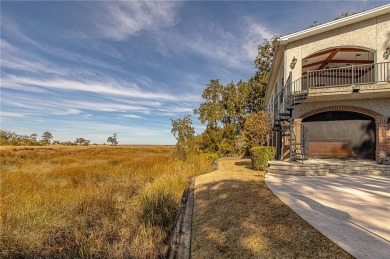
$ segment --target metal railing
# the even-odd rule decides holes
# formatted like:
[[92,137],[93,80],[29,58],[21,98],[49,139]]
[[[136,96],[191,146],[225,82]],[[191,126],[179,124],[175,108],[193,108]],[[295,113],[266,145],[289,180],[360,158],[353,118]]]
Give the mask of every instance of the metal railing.
[[385,82],[389,81],[389,68],[390,62],[383,62],[385,63],[380,63],[361,65],[357,65],[335,68],[324,69],[320,70],[308,71],[302,78],[303,85],[302,90],[306,90],[312,88],[328,87],[339,86],[352,85],[363,84],[367,84],[379,82]]
[[308,129],[303,125],[302,124],[301,133],[301,146],[303,149],[304,158],[307,159],[309,158],[309,138]]

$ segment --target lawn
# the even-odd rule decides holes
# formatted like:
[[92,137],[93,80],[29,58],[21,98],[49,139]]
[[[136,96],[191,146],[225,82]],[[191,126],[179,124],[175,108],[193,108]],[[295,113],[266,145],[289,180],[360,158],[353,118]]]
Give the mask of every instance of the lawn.
[[1,221],[0,257],[65,257],[69,258],[82,257],[96,257],[117,258],[121,257],[154,258],[164,254],[166,247],[164,243],[175,216],[188,176],[210,171],[211,165],[206,159],[197,157],[184,162],[172,157],[173,147],[164,146],[90,146],[88,147],[1,147],[0,152],[1,178],[1,205],[0,209]]
[[231,158],[219,159],[219,170],[196,177],[195,182],[195,200],[193,216],[191,254],[192,258],[353,258],[350,255],[301,218],[274,195],[267,187],[264,180],[265,173],[261,171],[255,171],[251,169],[250,159]]

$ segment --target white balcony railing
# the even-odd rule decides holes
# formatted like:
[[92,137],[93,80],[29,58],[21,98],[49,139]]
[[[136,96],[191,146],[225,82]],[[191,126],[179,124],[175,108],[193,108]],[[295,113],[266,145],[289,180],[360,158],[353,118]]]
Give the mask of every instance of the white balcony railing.
[[302,90],[306,90],[310,88],[330,87],[352,85],[364,84],[368,84],[380,82],[389,82],[390,80],[389,68],[390,62],[385,62],[383,63],[379,63],[364,65],[359,65],[335,68],[326,69],[320,70],[308,71],[302,78]]

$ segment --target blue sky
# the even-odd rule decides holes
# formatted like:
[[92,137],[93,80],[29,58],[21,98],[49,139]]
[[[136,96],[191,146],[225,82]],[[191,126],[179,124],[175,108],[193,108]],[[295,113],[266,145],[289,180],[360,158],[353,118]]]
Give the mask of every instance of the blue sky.
[[[314,21],[327,22],[344,11],[351,12],[373,8],[387,2],[367,1],[245,1],[172,1],[168,2],[154,1],[141,2],[131,1],[114,2],[102,1],[41,1],[1,1],[1,129],[29,135],[35,132],[40,136],[45,131],[51,131],[55,140],[66,141],[81,137],[90,139],[92,143],[102,143],[115,132],[120,144],[174,144],[175,140],[171,133],[170,118],[179,118],[197,108],[201,100],[201,94],[210,79],[219,79],[224,84],[241,79],[246,80],[254,73],[253,61],[257,53],[257,45],[273,35],[282,35],[302,29]],[[193,115],[196,130],[199,134],[204,128]]]

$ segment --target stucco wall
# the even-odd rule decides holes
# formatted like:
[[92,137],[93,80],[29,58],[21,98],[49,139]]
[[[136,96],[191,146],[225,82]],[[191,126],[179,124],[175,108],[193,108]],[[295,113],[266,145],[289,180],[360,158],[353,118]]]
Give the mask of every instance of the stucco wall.
[[[285,53],[286,67],[285,74],[285,78],[287,78],[289,72],[292,70],[293,80],[300,79],[301,75],[302,59],[311,54],[318,52],[322,50],[340,46],[360,47],[369,49],[375,51],[374,58],[377,62],[384,62],[383,54],[390,42],[390,14],[387,14],[346,26],[320,34],[316,35],[300,40],[294,42],[288,43]],[[294,56],[297,58],[297,63],[294,69],[290,69],[289,65]]]
[[390,101],[387,97],[382,99],[374,99],[352,100],[332,101],[304,103],[297,106],[293,111],[293,118],[298,118],[305,114],[310,112],[316,110],[327,107],[331,107],[343,105],[344,106],[351,106],[363,108],[376,112],[386,117],[390,117]]

